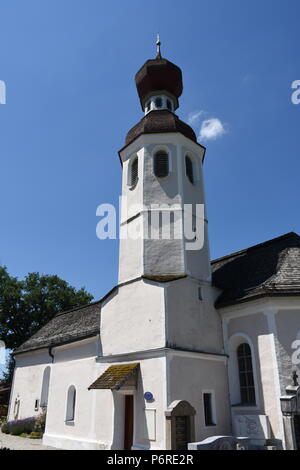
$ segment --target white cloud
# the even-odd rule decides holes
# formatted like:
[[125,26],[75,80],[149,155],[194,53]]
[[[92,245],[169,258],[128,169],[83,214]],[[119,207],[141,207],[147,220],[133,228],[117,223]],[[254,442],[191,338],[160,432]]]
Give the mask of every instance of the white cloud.
[[201,116],[206,113],[204,112],[206,111],[201,110],[200,111],[196,111],[189,113],[188,118],[188,123],[191,125],[197,125],[199,123],[200,117]]
[[211,119],[204,120],[202,123],[200,130],[199,137],[200,141],[209,140],[214,140],[220,137],[226,133],[226,131],[222,122],[217,118],[209,118]]

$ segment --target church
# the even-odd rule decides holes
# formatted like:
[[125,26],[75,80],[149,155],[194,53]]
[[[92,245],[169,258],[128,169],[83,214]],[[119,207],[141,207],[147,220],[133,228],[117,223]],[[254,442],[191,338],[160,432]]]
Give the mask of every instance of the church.
[[[121,215],[120,231],[142,232],[140,237],[120,237],[118,284],[100,300],[83,307],[60,313],[15,351],[16,364],[11,393],[8,420],[15,420],[35,416],[46,410],[46,425],[43,441],[45,445],[63,449],[120,450],[187,450],[188,443],[199,442],[215,436],[242,436],[262,445],[286,449],[297,449],[300,445],[300,388],[298,384],[300,349],[300,237],[293,232],[214,260],[210,260],[203,174],[205,147],[198,142],[193,129],[175,114],[183,90],[182,73],[179,67],[162,57],[158,40],[156,57],[146,61],[134,77],[144,117],[127,133],[124,147],[119,152],[122,171],[122,195],[128,202]],[[190,207],[193,226],[201,225],[203,236],[200,249],[191,249],[183,232],[184,206]],[[169,221],[171,236],[163,237],[164,221]],[[205,207],[204,213],[196,211],[195,207]],[[199,234],[194,230],[194,243]]]

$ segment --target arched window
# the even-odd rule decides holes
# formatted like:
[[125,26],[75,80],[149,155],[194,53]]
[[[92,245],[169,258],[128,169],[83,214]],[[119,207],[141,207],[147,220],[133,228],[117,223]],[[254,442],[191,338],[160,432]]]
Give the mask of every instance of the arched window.
[[66,422],[74,421],[75,419],[76,396],[76,390],[74,386],[73,385],[69,387],[67,397],[66,419]]
[[170,100],[168,99],[167,98],[166,103],[168,110],[172,111],[172,105]]
[[50,372],[51,370],[49,366],[44,370],[43,378],[41,394],[40,402],[40,406],[43,407],[47,407],[48,403],[49,386],[50,380]]
[[193,163],[190,157],[186,155],[185,160],[186,174],[191,184],[195,183],[194,182],[193,165]]
[[154,172],[155,176],[160,178],[168,176],[169,172],[169,160],[168,153],[164,151],[159,151],[155,153],[154,158]]
[[155,100],[155,105],[157,108],[161,108],[162,106],[162,99],[161,97],[157,97]]
[[250,347],[248,343],[243,343],[238,346],[237,350],[237,354],[239,375],[240,387],[241,403],[249,405],[255,405],[256,402],[255,391],[251,351]]
[[131,164],[130,173],[130,186],[132,187],[136,186],[136,185],[138,181],[138,157],[135,157]]

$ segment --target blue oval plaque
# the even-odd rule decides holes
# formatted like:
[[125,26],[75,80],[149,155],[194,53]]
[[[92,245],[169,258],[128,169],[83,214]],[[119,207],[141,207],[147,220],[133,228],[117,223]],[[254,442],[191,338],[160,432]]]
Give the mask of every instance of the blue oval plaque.
[[148,401],[153,399],[153,394],[150,392],[145,392],[144,394],[144,398]]

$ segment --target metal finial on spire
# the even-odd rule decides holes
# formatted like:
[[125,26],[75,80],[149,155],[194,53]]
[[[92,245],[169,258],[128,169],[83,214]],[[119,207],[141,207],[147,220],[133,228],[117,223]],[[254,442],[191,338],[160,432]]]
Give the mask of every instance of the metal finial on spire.
[[161,52],[160,47],[161,45],[159,33],[157,35],[156,47],[157,45],[157,53],[156,57],[157,59],[161,59]]

